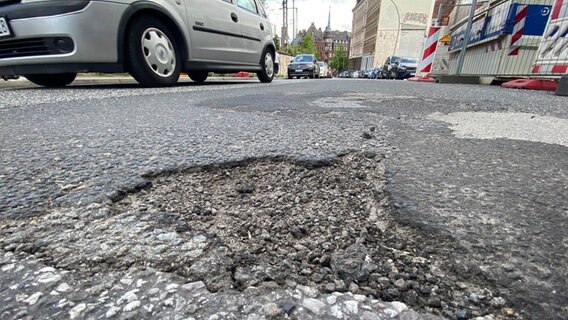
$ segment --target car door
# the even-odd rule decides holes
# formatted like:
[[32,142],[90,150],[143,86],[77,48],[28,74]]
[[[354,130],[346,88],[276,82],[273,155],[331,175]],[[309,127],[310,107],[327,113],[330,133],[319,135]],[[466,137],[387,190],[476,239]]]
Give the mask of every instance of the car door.
[[244,59],[247,63],[258,64],[261,59],[263,49],[265,35],[270,32],[270,26],[267,21],[261,17],[261,10],[255,0],[235,0],[238,8],[238,12],[242,35],[243,41],[243,51],[245,55]]
[[188,25],[190,37],[190,51],[192,60],[202,60],[216,62],[229,62],[234,63],[242,60],[244,55],[240,54],[234,54],[239,52],[243,45],[240,26],[237,11],[236,0],[186,0],[186,6],[188,14]]

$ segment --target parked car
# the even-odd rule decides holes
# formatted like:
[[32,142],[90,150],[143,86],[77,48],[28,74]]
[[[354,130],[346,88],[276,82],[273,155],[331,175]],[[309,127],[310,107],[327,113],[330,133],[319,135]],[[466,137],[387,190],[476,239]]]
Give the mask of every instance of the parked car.
[[374,69],[369,69],[362,71],[362,77],[365,78],[371,78],[371,74],[373,70]]
[[351,78],[359,78],[359,76],[360,72],[358,71],[354,71],[352,72],[351,73]]
[[372,69],[370,74],[369,77],[371,79],[377,79],[379,76],[379,74],[381,70],[380,68],[376,68]]
[[176,84],[181,72],[187,72],[195,82],[205,82],[209,72],[231,73],[239,71],[256,72],[261,82],[272,82],[274,75],[274,59],[275,49],[271,26],[261,0],[218,1],[204,0],[180,1],[148,0],[95,1],[91,0],[53,1],[21,0],[7,1],[1,0],[0,5],[0,76],[22,75],[36,84],[51,87],[65,86],[74,80],[78,72],[128,72],[143,86],[170,86]]
[[320,68],[317,60],[314,54],[301,54],[294,57],[288,66],[288,78],[291,79],[295,77],[301,78],[299,77],[319,78],[320,74]]
[[418,63],[418,59],[409,57],[389,56],[384,63],[379,77],[385,79],[404,79],[409,78],[415,75]]
[[324,61],[319,61],[318,64],[320,69],[319,76],[321,78],[331,78],[331,71],[327,63],[323,62]]

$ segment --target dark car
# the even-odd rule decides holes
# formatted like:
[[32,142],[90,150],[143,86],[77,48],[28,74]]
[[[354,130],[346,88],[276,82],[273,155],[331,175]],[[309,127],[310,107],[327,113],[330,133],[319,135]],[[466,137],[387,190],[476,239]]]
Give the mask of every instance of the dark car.
[[320,68],[316,59],[315,55],[311,54],[302,54],[294,57],[288,66],[288,79],[295,77],[301,78],[299,77],[319,78]]
[[386,59],[378,78],[389,79],[404,79],[409,78],[415,76],[418,62],[416,58],[395,56],[390,56]]

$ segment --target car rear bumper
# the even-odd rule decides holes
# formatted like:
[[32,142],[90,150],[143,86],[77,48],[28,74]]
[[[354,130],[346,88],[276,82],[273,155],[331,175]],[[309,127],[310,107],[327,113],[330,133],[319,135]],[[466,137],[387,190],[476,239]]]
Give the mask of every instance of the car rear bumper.
[[[6,6],[6,16],[11,30],[12,36],[8,38],[0,38],[0,75],[15,75],[29,73],[52,73],[59,70],[57,66],[66,65],[66,72],[77,71],[91,71],[89,66],[106,65],[118,63],[118,33],[120,21],[124,12],[129,6],[106,1],[90,1],[83,7],[66,6],[67,10],[77,9],[76,11],[66,12],[45,10],[50,15],[38,16],[37,9],[29,11],[24,10],[28,4],[17,4]],[[29,8],[37,8],[39,2]],[[100,21],[104,17],[104,23]]]

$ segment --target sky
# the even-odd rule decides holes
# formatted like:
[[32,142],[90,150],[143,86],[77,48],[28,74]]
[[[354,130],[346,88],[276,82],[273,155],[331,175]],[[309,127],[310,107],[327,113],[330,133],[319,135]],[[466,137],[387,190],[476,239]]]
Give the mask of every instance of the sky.
[[[331,5],[331,26],[332,30],[348,31],[351,32],[352,18],[352,10],[357,0],[288,0],[288,7],[292,8],[292,2],[295,1],[295,5],[298,9],[298,15],[297,19],[298,23],[297,30],[299,31],[308,28],[313,21],[317,27],[324,30],[327,25],[329,8]],[[277,26],[279,36],[282,25],[282,0],[265,0],[267,12],[272,23]],[[289,11],[289,21],[290,36],[292,39],[292,34],[291,30],[292,26],[292,10]]]

